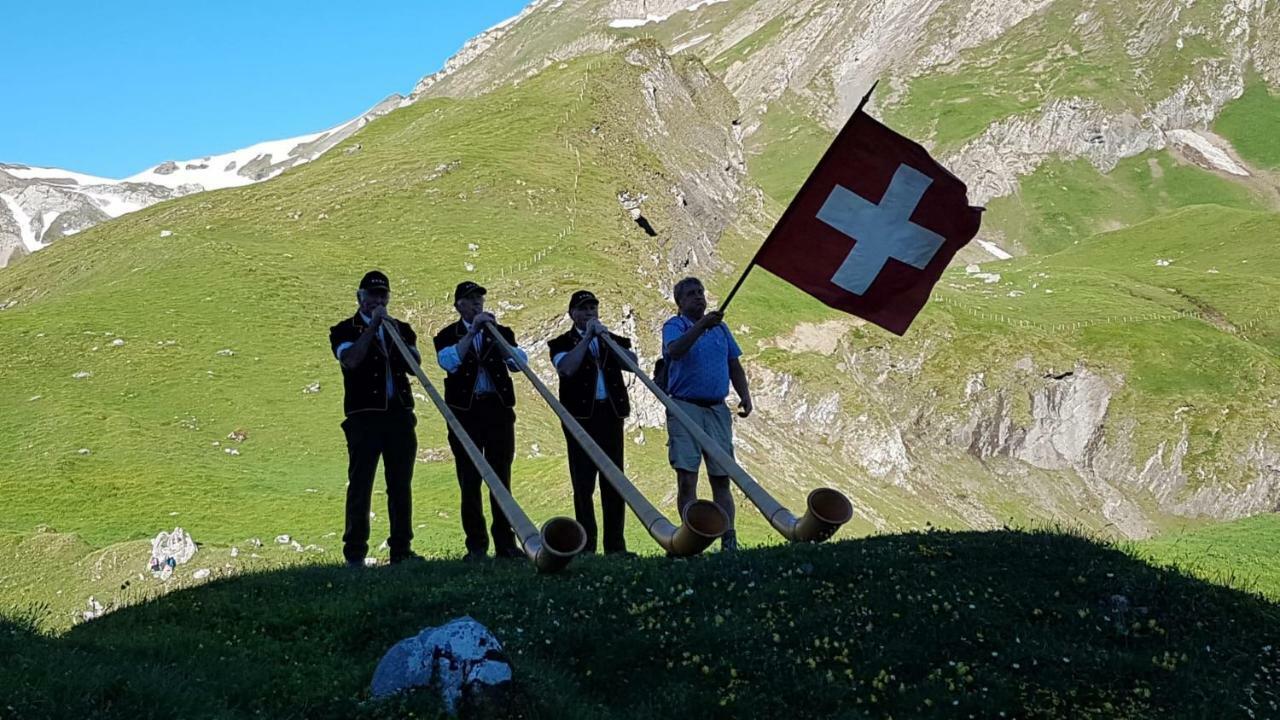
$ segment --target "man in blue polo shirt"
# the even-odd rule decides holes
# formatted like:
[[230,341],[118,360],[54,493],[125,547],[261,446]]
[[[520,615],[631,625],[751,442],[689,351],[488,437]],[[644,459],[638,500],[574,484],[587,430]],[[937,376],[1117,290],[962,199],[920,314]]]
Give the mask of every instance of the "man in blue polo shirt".
[[[739,417],[749,417],[753,407],[745,372],[739,360],[741,351],[719,311],[708,312],[704,286],[698,278],[688,277],[676,283],[673,294],[679,313],[663,325],[663,355],[667,369],[667,392],[692,419],[732,457],[733,453],[731,412],[725,402],[731,382],[739,398]],[[696,499],[698,472],[704,454],[690,432],[668,412],[667,417],[669,461],[677,476],[677,505],[682,518],[686,507]],[[734,526],[734,504],[730,489],[729,471],[706,455],[707,472],[714,500],[728,516],[729,529],[722,537],[721,551],[738,549]]]

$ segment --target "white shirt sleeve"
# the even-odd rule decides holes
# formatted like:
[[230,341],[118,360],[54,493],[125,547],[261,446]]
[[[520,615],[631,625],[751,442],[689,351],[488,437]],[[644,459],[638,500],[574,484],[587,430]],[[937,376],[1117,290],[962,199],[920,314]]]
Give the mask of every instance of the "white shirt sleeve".
[[335,351],[335,356],[340,362],[343,353],[355,344],[349,341],[339,344]]
[[[527,353],[521,348],[517,346],[513,348],[515,355],[519,357],[521,361],[521,364],[527,365],[528,361]],[[516,370],[520,370],[520,365],[516,363],[512,358],[507,358],[506,363],[510,369]]]
[[457,350],[456,345],[450,345],[441,350],[437,355],[437,360],[440,367],[448,373],[454,373],[461,365],[461,361]]

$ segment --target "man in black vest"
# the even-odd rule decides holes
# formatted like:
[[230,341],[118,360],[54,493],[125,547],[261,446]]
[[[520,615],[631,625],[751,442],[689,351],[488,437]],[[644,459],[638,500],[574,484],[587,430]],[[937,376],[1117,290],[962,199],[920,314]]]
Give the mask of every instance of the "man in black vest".
[[[598,320],[598,300],[589,290],[579,290],[571,296],[568,312],[575,326],[549,342],[549,351],[559,376],[559,400],[620,469],[624,464],[623,422],[630,409],[627,391],[622,374],[622,363],[598,338],[609,336],[635,360],[629,339],[612,333]],[[595,553],[597,544],[597,527],[593,503],[596,481],[599,474],[604,531],[603,548],[606,554],[627,553],[623,529],[626,509],[624,501],[565,426],[569,468],[574,497],[575,517],[587,533],[587,543],[583,552]]]
[[[508,369],[518,369],[483,327],[487,323],[494,326],[524,363],[528,356],[518,347],[514,334],[509,328],[499,325],[491,314],[484,312],[485,288],[466,280],[456,287],[453,301],[461,319],[443,329],[433,339],[439,365],[446,371],[445,400],[504,485],[510,488],[514,449],[515,393]],[[467,551],[464,560],[473,561],[485,559],[489,542],[486,534],[481,492],[483,479],[451,429],[448,438],[454,457],[461,494],[461,516]],[[492,533],[496,557],[501,558],[522,558],[511,526],[491,493]]]
[[362,278],[357,293],[358,313],[330,328],[331,347],[341,366],[344,384],[344,409],[346,417],[342,425],[347,441],[349,460],[343,554],[349,567],[363,567],[368,548],[371,494],[379,457],[383,460],[390,528],[389,544],[391,563],[421,558],[410,550],[413,535],[411,520],[411,484],[417,446],[413,397],[408,376],[410,368],[383,330],[384,323],[392,323],[417,359],[416,334],[409,324],[387,316],[386,308],[390,295],[389,282],[385,274],[373,269]]

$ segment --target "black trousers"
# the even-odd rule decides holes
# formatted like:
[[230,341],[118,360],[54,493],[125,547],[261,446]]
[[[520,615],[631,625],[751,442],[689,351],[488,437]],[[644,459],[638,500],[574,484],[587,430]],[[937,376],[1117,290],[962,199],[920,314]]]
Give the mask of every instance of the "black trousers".
[[[598,476],[599,481],[604,530],[603,547],[605,553],[627,551],[623,531],[626,509],[623,499],[603,475],[576,439],[564,428],[567,444],[569,470],[573,489],[575,517],[586,531],[587,543],[583,552],[596,552],[598,533],[593,498]],[[616,416],[609,401],[596,401],[590,418],[578,422],[621,470],[624,466],[623,419]]]
[[[511,468],[515,447],[514,428],[515,414],[513,409],[505,406],[496,394],[476,395],[469,410],[451,408],[463,427],[507,489],[511,487]],[[461,517],[467,552],[486,553],[489,545],[486,533],[481,490],[484,482],[479,471],[471,461],[458,438],[450,429],[448,440],[454,456],[461,497]],[[491,532],[495,550],[500,555],[518,549],[511,526],[494,497],[490,493],[490,508],[492,516]]]
[[343,554],[348,561],[362,561],[368,551],[371,496],[378,460],[382,457],[387,491],[387,509],[390,526],[388,544],[392,558],[408,554],[413,537],[411,515],[412,505],[411,484],[417,448],[416,418],[411,410],[401,408],[387,411],[368,411],[352,414],[341,424],[346,437],[349,459]]

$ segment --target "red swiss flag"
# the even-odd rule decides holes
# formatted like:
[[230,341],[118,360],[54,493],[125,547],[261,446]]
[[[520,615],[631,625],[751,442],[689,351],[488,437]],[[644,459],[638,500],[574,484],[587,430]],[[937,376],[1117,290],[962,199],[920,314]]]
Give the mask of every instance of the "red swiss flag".
[[966,185],[937,163],[921,146],[882,125],[859,107],[816,167],[757,254],[754,262],[832,307],[863,318],[901,336],[925,304],[932,289],[955,254],[978,233],[982,209],[969,206]]

